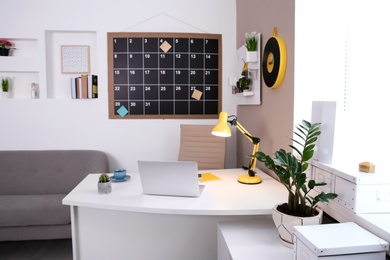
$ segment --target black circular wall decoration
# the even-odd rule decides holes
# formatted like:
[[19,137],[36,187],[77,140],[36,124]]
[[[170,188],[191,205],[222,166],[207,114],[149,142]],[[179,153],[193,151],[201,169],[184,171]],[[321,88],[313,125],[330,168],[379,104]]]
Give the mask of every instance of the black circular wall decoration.
[[274,89],[279,87],[282,82],[283,81],[286,69],[286,47],[284,42],[282,38],[276,36],[276,28],[274,28],[273,36],[268,40],[265,46],[264,50],[262,66],[263,76],[265,84],[270,88]]

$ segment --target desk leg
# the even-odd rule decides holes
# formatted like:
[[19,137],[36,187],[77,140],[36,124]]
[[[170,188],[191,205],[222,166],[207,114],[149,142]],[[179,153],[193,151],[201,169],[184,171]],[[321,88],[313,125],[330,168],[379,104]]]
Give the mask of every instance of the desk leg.
[[71,222],[72,241],[72,246],[73,260],[78,260],[79,250],[79,239],[77,229],[78,222],[77,217],[77,207],[75,206],[70,206]]

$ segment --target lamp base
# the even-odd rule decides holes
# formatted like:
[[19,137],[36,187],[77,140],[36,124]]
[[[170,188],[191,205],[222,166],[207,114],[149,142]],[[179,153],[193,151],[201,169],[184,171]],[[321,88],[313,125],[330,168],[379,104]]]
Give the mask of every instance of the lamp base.
[[238,181],[239,182],[243,184],[257,184],[261,183],[262,180],[261,179],[259,176],[251,176],[248,174],[243,175],[239,176]]

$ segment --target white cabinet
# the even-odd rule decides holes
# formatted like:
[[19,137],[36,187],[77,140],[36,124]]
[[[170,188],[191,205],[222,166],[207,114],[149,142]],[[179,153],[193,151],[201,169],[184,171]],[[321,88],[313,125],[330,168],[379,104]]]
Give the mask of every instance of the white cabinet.
[[294,260],[319,260],[323,259],[344,260],[383,260],[387,257],[385,255],[389,248],[389,244],[387,242],[371,233],[352,222],[345,223],[327,224],[321,225],[299,226],[294,227]]
[[235,221],[219,222],[218,227],[218,260],[237,260],[280,259],[293,259],[293,250],[284,246],[279,240],[278,233],[272,220],[271,214],[266,216],[256,217],[248,221]]
[[338,196],[333,202],[354,213],[390,213],[390,175],[385,175],[378,173],[363,173],[356,170],[339,170],[342,168],[333,168],[335,167],[317,161],[313,161],[313,174],[312,178],[319,182],[327,182],[327,186],[319,186],[315,188],[317,192],[332,192],[338,194]]

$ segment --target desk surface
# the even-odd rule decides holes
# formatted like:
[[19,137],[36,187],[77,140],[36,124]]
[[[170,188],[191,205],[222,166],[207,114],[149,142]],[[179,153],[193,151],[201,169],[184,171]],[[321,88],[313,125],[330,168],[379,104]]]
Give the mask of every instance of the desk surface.
[[142,193],[142,188],[139,174],[135,172],[133,173],[127,173],[132,177],[129,181],[118,183],[112,183],[112,193],[104,195],[98,193],[97,188],[98,174],[90,174],[63,199],[63,204],[67,205],[103,209],[115,210],[135,212],[169,214],[188,215],[256,215],[271,214],[271,210],[274,205],[286,201],[287,197],[287,191],[280,183],[261,171],[257,169],[257,173],[262,179],[262,183],[255,185],[248,185],[242,184],[237,181],[237,177],[248,172],[242,169],[225,169],[223,170],[202,171],[205,172],[210,172],[219,177],[221,179],[202,183],[205,186],[199,198],[146,195]]

